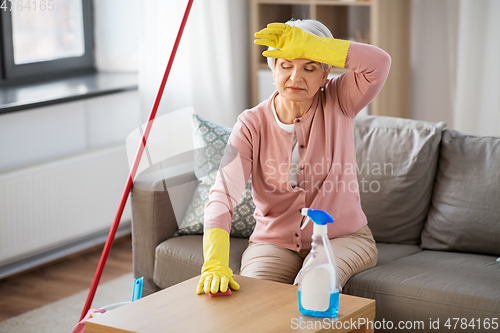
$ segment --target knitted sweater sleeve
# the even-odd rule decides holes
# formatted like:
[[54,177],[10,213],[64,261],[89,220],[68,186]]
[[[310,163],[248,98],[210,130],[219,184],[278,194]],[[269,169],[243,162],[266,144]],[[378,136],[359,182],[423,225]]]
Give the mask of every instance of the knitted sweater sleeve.
[[349,71],[332,80],[328,86],[328,92],[331,94],[332,100],[338,103],[343,114],[349,117],[354,117],[367,105],[375,98],[382,88],[389,73],[391,62],[391,58],[387,52],[375,46],[359,43],[351,42],[347,56],[345,67]]

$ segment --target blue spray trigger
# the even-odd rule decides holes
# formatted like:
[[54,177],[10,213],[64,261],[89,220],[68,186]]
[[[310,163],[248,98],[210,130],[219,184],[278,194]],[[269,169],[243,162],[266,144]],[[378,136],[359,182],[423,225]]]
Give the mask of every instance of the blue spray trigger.
[[304,208],[301,210],[301,214],[308,217],[305,222],[302,226],[301,229],[303,230],[309,221],[309,220],[313,220],[313,222],[317,225],[325,225],[328,223],[333,223],[334,221],[333,217],[328,213],[322,210],[312,209],[308,208]]
[[311,209],[307,209],[307,216],[311,218],[316,224],[321,225],[325,225],[328,223],[332,223],[335,221],[334,220],[330,214],[322,210]]

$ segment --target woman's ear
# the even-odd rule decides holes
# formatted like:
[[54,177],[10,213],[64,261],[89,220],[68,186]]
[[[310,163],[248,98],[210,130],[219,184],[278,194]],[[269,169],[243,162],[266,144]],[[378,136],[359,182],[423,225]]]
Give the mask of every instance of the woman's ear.
[[323,79],[322,82],[322,86],[324,86],[328,78],[329,73],[330,75],[331,68],[327,69],[329,70],[324,71],[324,75],[322,79]]
[[325,80],[328,79],[328,75],[330,74],[331,68],[331,66],[328,70],[324,71],[324,77],[323,77]]

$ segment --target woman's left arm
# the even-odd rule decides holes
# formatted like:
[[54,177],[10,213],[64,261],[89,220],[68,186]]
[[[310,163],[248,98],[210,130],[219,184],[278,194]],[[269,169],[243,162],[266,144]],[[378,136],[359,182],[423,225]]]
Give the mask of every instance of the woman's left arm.
[[377,47],[367,44],[351,42],[346,59],[345,67],[348,71],[332,81],[327,91],[335,95],[342,111],[347,116],[354,117],[367,105],[375,98],[382,88],[389,73],[391,62],[391,58],[387,52]]

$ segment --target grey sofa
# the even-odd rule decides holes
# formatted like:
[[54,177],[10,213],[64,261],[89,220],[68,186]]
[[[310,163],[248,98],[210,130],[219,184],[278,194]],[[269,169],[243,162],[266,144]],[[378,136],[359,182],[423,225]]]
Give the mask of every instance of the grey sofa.
[[[377,265],[352,277],[342,292],[376,300],[376,332],[425,332],[484,331],[487,327],[500,329],[500,263],[495,262],[500,253],[500,138],[469,136],[456,131],[444,129],[445,125],[398,118],[366,116],[356,118],[355,129],[358,181],[362,205],[375,238],[379,252]],[[134,273],[136,277],[144,276],[144,294],[148,294],[198,275],[203,262],[201,234],[172,237],[198,183],[192,169],[192,154],[185,154],[183,164],[177,167],[153,167],[137,177],[132,192],[132,224]],[[248,239],[231,237],[230,266],[235,274],[239,273],[241,256],[248,243]]]

